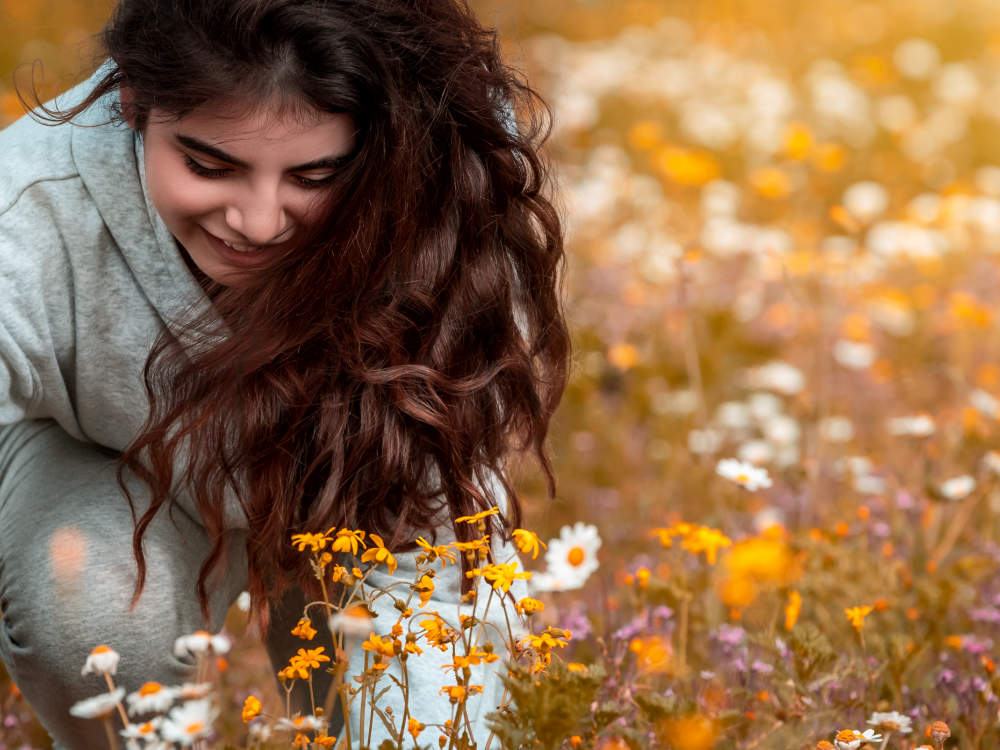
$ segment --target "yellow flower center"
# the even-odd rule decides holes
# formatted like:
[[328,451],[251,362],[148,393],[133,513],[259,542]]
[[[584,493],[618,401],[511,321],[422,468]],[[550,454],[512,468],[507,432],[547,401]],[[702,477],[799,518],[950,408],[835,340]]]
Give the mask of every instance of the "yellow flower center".
[[138,692],[140,696],[146,696],[158,693],[162,690],[162,684],[155,682],[147,682],[141,686]]
[[567,559],[570,564],[574,566],[579,566],[584,562],[585,556],[584,550],[581,547],[577,546],[571,549],[567,555]]
[[111,651],[110,647],[103,645],[99,645],[93,649],[92,654],[106,653]]
[[205,725],[201,722],[193,722],[185,727],[185,732],[189,734],[194,734],[203,730]]
[[152,722],[146,722],[138,729],[139,733],[144,735],[153,732],[155,728]]

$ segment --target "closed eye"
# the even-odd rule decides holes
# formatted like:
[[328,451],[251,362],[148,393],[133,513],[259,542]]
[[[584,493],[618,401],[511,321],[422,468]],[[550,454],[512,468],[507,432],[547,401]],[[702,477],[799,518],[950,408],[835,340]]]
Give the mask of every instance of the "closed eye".
[[228,168],[210,168],[201,164],[186,154],[184,155],[186,166],[195,174],[205,177],[221,177],[233,171]]

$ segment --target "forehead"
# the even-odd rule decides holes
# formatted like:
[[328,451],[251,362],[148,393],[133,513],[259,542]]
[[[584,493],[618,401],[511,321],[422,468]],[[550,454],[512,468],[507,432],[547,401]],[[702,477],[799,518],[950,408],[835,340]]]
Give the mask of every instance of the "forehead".
[[148,128],[165,135],[183,135],[206,142],[246,161],[259,161],[275,151],[295,159],[304,153],[307,161],[318,158],[343,155],[353,149],[355,124],[350,114],[322,112],[303,102],[275,101],[252,103],[239,100],[224,100],[203,105],[179,118],[165,116],[155,110],[151,114]]

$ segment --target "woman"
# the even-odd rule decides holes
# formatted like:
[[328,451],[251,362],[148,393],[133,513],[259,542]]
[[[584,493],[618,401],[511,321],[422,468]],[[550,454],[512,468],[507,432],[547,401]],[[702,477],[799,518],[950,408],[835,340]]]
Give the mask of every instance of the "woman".
[[[289,633],[315,583],[305,557],[288,544],[292,533],[348,527],[379,533],[397,554],[399,570],[372,583],[413,580],[416,535],[469,539],[473,529],[452,519],[500,504],[505,517],[493,527],[494,555],[503,561],[520,511],[503,463],[512,451],[531,450],[553,484],[542,441],[565,382],[568,338],[557,294],[557,274],[563,257],[559,219],[543,192],[547,175],[536,150],[542,137],[534,120],[514,128],[511,107],[530,114],[534,95],[500,59],[495,34],[482,28],[461,0],[121,0],[102,36],[108,60],[89,81],[0,134],[0,481],[0,656],[59,747],[104,745],[103,728],[71,717],[67,707],[96,691],[78,672],[92,646],[107,642],[123,655],[116,680],[130,691],[149,679],[172,684],[191,678],[191,663],[170,654],[175,637],[203,627],[215,631],[239,591],[249,588],[277,669],[300,644]],[[410,708],[425,723],[444,720],[440,662],[421,657]],[[436,605],[453,608],[469,582],[454,566],[437,578]],[[468,706],[480,735],[502,695],[496,678]],[[370,746],[387,736],[377,725]]]

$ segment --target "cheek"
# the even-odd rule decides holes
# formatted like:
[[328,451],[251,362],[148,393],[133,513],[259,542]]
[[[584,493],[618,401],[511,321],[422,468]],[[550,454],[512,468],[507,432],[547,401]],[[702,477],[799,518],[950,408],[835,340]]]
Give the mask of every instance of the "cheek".
[[185,218],[199,216],[208,212],[217,199],[211,185],[193,175],[182,165],[177,165],[174,160],[168,160],[157,158],[154,152],[146,160],[147,184],[151,200],[160,216],[169,224]]

